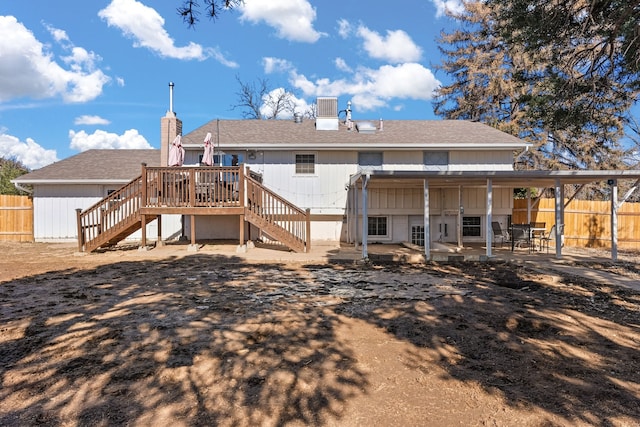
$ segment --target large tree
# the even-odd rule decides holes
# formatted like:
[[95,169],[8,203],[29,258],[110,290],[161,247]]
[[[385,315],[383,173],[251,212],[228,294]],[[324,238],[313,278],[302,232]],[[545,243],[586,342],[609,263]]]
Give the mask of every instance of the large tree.
[[232,105],[232,109],[241,108],[244,119],[277,119],[284,115],[293,115],[295,108],[294,96],[292,92],[282,88],[272,89],[269,86],[268,80],[263,78],[252,82],[243,81],[237,76],[235,76],[240,88],[236,94],[238,97],[238,104]]
[[[558,169],[619,167],[624,153],[618,142],[637,89],[625,82],[621,82],[613,75],[597,75],[592,78],[578,77],[583,63],[576,64],[563,61],[556,50],[549,48],[530,50],[525,45],[506,35],[505,7],[501,1],[466,1],[464,13],[454,16],[463,26],[450,33],[442,33],[440,41],[445,60],[440,67],[452,77],[453,83],[441,87],[435,105],[436,113],[446,118],[461,118],[481,121],[535,143],[534,156],[530,158],[527,167],[541,167]],[[588,45],[584,43],[575,49],[586,49]]]
[[28,168],[18,161],[14,159],[8,159],[0,158],[0,194],[13,195],[25,194],[17,189],[10,181],[29,172]]

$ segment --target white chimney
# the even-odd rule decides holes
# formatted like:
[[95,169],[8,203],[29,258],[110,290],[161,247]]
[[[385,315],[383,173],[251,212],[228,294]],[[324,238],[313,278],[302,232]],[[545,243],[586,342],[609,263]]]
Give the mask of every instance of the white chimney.
[[316,130],[338,130],[339,121],[338,120],[338,104],[337,97],[317,97],[317,104]]

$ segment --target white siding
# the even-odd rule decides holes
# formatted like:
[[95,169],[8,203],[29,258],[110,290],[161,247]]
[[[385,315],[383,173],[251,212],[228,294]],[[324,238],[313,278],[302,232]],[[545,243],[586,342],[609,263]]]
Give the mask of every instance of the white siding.
[[471,151],[450,151],[449,160],[449,170],[460,171],[471,171],[475,170],[484,171],[507,170],[513,170],[513,151],[485,151],[481,152]]
[[[108,190],[116,190],[118,186],[89,185],[36,185],[34,189],[34,239],[39,242],[48,241],[73,242],[77,241],[77,218],[76,209],[79,208],[83,210],[93,205],[107,195]],[[165,215],[162,219],[163,227],[162,234],[163,238],[178,237],[181,231],[180,215]],[[157,233],[157,221],[154,221],[147,226],[147,237],[151,240],[155,240]],[[141,232],[136,232],[127,239],[131,240],[141,240]]]
[[[297,151],[295,152],[266,152],[264,165],[263,182],[265,186],[301,208],[310,208],[313,214],[328,214],[343,215],[346,207],[347,197],[347,191],[346,187],[352,174],[356,173],[357,154],[353,152],[327,152]],[[295,174],[295,154],[312,153],[316,155],[315,174],[305,174]]]

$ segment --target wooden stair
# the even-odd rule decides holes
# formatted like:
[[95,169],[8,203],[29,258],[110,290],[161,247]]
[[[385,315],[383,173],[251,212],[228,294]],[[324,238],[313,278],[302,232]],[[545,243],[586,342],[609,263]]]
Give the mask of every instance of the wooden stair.
[[[78,211],[78,241],[79,251],[91,252],[97,249],[114,245],[142,228],[142,217],[140,213],[141,197],[141,175],[118,190],[112,193],[97,203],[82,212]],[[145,215],[145,225],[157,218],[157,215]]]
[[[82,212],[77,210],[78,236],[78,246],[80,251],[90,252],[100,248],[113,246],[155,219],[161,214],[167,213],[189,215],[196,211],[201,215],[206,215],[209,208],[213,214],[227,214],[226,209],[244,212],[244,220],[259,228],[263,234],[298,252],[308,252],[310,248],[310,213],[297,207],[264,186],[247,168],[246,174],[242,167],[228,168],[180,168],[148,168],[144,165],[143,174]],[[236,176],[230,181],[239,183],[238,193],[225,193],[220,190],[228,187],[217,185],[214,192],[226,196],[217,200],[199,201],[194,198],[197,182],[201,185],[206,184],[207,180],[214,182],[217,176]],[[162,205],[158,203],[160,193],[164,196]],[[145,215],[140,214],[143,207]]]
[[256,226],[265,234],[271,238],[280,242],[296,252],[310,252],[310,231],[309,210],[304,210],[294,205],[267,188],[246,173],[245,177],[246,191],[245,220]]

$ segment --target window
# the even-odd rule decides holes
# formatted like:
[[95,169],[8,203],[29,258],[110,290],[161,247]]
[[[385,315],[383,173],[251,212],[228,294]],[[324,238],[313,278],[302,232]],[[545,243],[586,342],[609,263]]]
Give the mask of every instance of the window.
[[462,217],[462,232],[463,236],[477,237],[481,236],[481,217]]
[[427,170],[437,171],[442,170],[448,170],[449,158],[449,153],[446,151],[424,151],[423,157],[424,169]]
[[376,236],[380,237],[383,236],[387,236],[387,217],[368,217],[368,236]]
[[424,226],[413,225],[412,227],[411,225],[411,240],[410,238],[411,243],[415,245],[422,246],[422,248],[425,244]]
[[295,170],[296,174],[315,174],[315,154],[295,154],[296,169]]
[[369,171],[378,170],[382,170],[383,158],[383,152],[359,152],[358,155],[358,160],[359,170],[364,172]]

